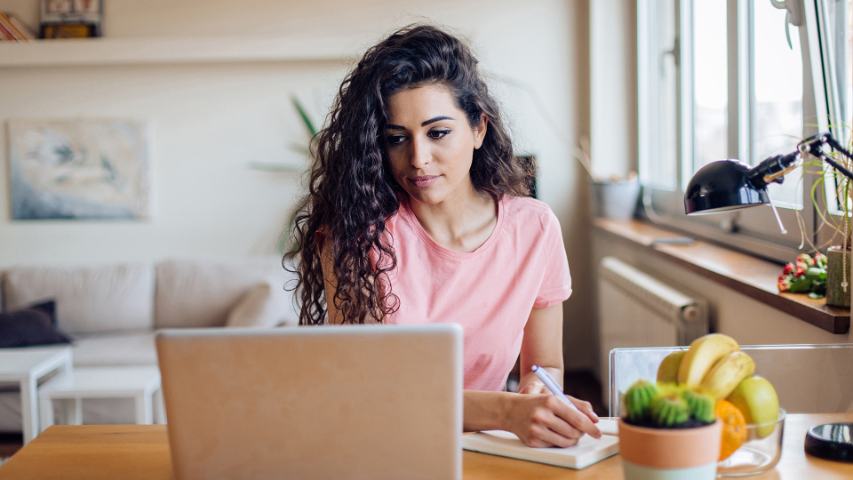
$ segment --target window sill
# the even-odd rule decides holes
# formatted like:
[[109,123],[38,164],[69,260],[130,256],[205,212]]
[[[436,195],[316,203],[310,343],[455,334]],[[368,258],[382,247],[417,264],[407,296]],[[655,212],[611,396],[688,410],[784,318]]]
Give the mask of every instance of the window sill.
[[697,239],[685,245],[655,243],[656,239],[684,236],[674,231],[661,228],[650,223],[637,220],[616,220],[597,218],[593,222],[596,229],[649,250],[653,254],[666,259],[751,298],[834,334],[847,334],[850,326],[850,310],[826,306],[823,300],[810,299],[804,294],[778,293],[776,283],[781,267],[776,264]]

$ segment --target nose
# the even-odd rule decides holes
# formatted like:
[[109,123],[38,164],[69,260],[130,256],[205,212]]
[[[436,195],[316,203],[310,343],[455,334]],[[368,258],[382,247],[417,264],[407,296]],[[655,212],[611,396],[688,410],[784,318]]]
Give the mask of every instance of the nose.
[[429,143],[424,139],[416,137],[410,142],[411,147],[410,152],[410,163],[413,168],[418,169],[423,168],[431,162],[431,153]]

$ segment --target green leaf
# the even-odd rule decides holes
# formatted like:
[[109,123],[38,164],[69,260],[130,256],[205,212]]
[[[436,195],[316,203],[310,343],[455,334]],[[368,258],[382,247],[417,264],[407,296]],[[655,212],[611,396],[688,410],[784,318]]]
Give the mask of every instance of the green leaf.
[[294,107],[297,111],[303,123],[311,138],[317,135],[318,132],[303,106],[299,100],[295,96],[291,96],[291,101]]
[[817,267],[810,267],[806,272],[805,276],[811,280],[816,280],[825,279],[826,275],[826,271],[824,269]]
[[789,291],[793,293],[803,293],[807,292],[811,290],[812,280],[804,276],[792,279],[790,286]]

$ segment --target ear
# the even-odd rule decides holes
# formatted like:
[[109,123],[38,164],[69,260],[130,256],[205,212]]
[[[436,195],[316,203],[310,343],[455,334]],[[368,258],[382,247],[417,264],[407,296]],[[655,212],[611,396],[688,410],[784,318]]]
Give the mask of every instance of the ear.
[[482,146],[488,126],[488,121],[486,115],[481,113],[480,120],[477,124],[473,126],[472,131],[474,135],[474,149],[477,150]]

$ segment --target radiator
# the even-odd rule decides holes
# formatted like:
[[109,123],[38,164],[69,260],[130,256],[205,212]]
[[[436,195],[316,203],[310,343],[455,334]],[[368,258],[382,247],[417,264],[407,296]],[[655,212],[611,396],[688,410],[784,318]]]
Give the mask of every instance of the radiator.
[[613,348],[622,347],[664,346],[687,345],[694,339],[708,333],[708,309],[707,302],[684,293],[613,257],[604,257],[599,267],[598,301],[599,323],[599,370],[602,383],[606,384],[609,351]]

